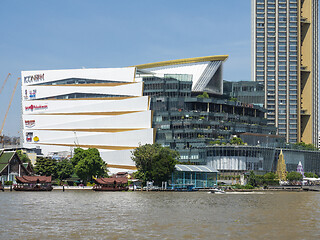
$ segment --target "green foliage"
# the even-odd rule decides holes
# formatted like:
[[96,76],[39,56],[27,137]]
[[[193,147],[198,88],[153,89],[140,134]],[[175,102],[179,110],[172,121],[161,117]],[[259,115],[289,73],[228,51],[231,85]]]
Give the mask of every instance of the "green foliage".
[[106,165],[100,156],[100,154],[98,150],[94,148],[90,148],[86,150],[80,149],[82,148],[78,148],[74,150],[75,154],[71,160],[72,165],[73,163],[75,174],[76,172],[77,176],[85,182],[92,180],[93,175],[94,176],[99,177],[107,176],[107,172]]
[[250,171],[250,173],[248,177],[248,184],[249,184],[255,187],[260,186],[270,185],[274,186],[275,185],[279,185],[279,180],[277,180],[277,176],[275,173],[271,172],[267,173],[263,175],[257,175],[252,171]]
[[300,173],[293,171],[295,172],[289,172],[287,175],[287,180],[291,182],[296,181],[300,181],[304,178],[303,177]]
[[74,170],[72,163],[67,159],[63,159],[57,163],[56,174],[57,178],[61,180],[63,180],[69,178],[73,174]]
[[235,137],[234,137],[230,140],[230,144],[235,145],[244,145],[244,143],[241,138]]
[[254,187],[253,186],[249,184],[243,185],[243,186],[239,184],[235,184],[233,187],[233,188],[238,189],[254,189]]
[[23,153],[22,150],[17,150],[17,153],[19,157],[22,161],[23,163],[27,163],[31,161],[30,160],[27,155],[28,154]]
[[49,176],[56,177],[56,175],[57,161],[54,159],[41,157],[37,157],[34,170],[36,174],[43,176]]
[[149,144],[143,145],[135,149],[132,153],[132,159],[135,163],[138,170],[135,174],[135,177],[141,179],[144,183],[147,181],[154,181],[155,185],[160,185],[162,181],[167,181],[171,176],[172,172],[173,172],[178,161],[179,156],[178,152],[165,147],[163,147],[159,144],[155,143],[156,144]]
[[254,172],[252,171],[251,170],[248,177],[248,181],[247,181],[249,185],[251,185],[255,187],[257,186],[256,181],[256,176]]
[[207,92],[203,92],[203,94],[197,95],[197,98],[209,98],[209,96]]
[[214,141],[209,141],[210,146],[211,145],[215,145],[216,144],[221,145],[221,141],[220,140],[216,140]]
[[85,150],[81,148],[75,148],[74,151],[74,155],[70,160],[70,161],[74,167],[77,165],[80,160],[86,157],[86,150]]
[[4,184],[5,185],[9,186],[7,185],[13,185],[13,182],[11,181],[5,181]]
[[230,101],[234,101],[234,102],[238,101],[237,98],[232,97],[228,100]]
[[299,142],[301,143],[295,143],[294,146],[296,148],[304,150],[311,150],[315,151],[319,149],[312,144],[307,144],[303,142]]
[[304,172],[304,176],[308,178],[318,178],[318,175],[314,173],[310,172],[306,172],[305,174]]

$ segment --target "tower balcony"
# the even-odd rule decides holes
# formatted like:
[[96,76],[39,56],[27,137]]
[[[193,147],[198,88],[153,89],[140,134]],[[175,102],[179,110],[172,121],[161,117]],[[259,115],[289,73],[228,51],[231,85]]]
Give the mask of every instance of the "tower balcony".
[[303,72],[308,72],[306,73],[310,72],[310,71],[307,66],[305,66],[301,65],[300,67],[300,71]]
[[301,109],[300,112],[301,115],[305,116],[309,116],[312,114],[308,113],[309,112],[305,109]]
[[308,18],[304,17],[301,17],[300,20],[301,24],[310,24],[310,20],[309,22]]

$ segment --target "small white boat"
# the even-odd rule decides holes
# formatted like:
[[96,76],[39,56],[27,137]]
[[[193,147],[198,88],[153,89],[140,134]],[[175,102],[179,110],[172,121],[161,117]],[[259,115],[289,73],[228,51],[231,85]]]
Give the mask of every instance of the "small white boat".
[[215,189],[210,189],[210,193],[220,194],[224,194],[227,193],[223,190],[222,189],[214,188]]

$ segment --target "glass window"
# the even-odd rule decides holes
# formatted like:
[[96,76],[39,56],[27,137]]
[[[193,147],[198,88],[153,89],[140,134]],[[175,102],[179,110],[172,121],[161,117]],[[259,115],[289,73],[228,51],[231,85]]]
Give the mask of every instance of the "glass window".
[[279,71],[286,71],[286,66],[279,66]]
[[275,71],[275,67],[273,66],[268,66],[267,70],[270,71]]
[[297,50],[297,46],[295,45],[290,45],[289,49],[291,50],[289,51],[296,51]]
[[290,65],[290,71],[296,71],[297,70],[297,66],[295,65]]
[[279,51],[286,51],[286,46],[280,46],[279,44]]

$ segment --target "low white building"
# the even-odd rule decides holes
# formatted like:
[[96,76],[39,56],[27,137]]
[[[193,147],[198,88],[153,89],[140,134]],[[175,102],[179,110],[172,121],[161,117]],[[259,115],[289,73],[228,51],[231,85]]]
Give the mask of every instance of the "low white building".
[[142,77],[147,76],[168,77],[183,81],[192,81],[192,91],[201,92],[206,91],[210,93],[222,94],[222,64],[228,56],[224,55],[184,59],[139,65],[131,67],[119,68],[85,69],[25,71],[21,71],[22,85],[22,96],[23,148],[40,148],[45,156],[52,156],[70,152],[70,157],[75,147],[88,148],[96,148],[100,151],[100,155],[107,164],[111,172],[130,170],[135,170],[135,166],[131,158],[131,152],[140,145],[154,143],[155,132],[152,126],[152,112],[150,108],[150,96],[143,96],[143,86]]

